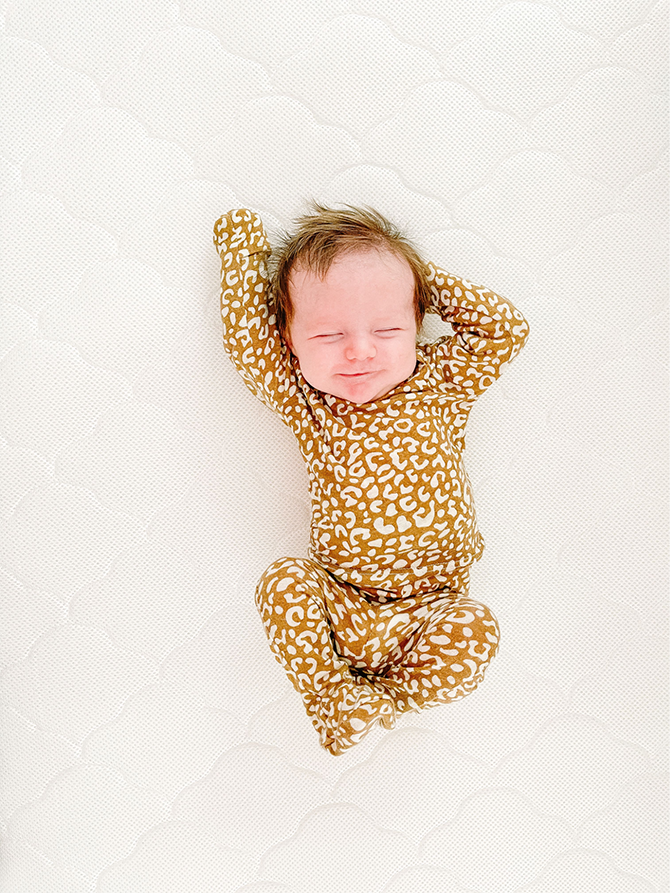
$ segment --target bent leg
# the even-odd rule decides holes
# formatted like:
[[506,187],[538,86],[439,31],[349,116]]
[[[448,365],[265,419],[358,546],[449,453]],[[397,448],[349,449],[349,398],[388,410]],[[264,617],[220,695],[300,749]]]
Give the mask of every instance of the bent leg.
[[302,698],[308,714],[319,734],[322,746],[336,755],[361,740],[378,720],[388,728],[395,723],[395,709],[393,699],[383,683],[362,678],[337,650],[332,625],[347,627],[349,637],[366,636],[365,625],[359,621],[360,610],[347,617],[340,612],[332,613],[327,608],[335,589],[345,588],[336,602],[356,607],[356,594],[354,589],[338,582],[316,563],[306,559],[284,558],[273,563],[261,577],[256,590],[256,604],[263,622],[271,649]]
[[481,681],[485,671],[498,650],[499,630],[495,616],[487,607],[463,593],[451,592],[429,604],[422,605],[414,614],[415,622],[405,638],[387,654],[383,671],[385,676],[397,683],[401,683],[419,708],[424,708],[461,699],[473,691]]

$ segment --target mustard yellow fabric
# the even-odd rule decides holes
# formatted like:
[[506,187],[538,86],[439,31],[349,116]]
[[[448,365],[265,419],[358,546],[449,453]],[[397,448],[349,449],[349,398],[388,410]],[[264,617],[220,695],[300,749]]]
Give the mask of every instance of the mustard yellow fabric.
[[[244,208],[219,217],[214,228],[214,242],[221,259],[221,309],[225,350],[251,391],[292,429],[308,468],[312,503],[309,559],[283,559],[265,573],[257,590],[257,603],[272,647],[304,701],[324,747],[337,754],[361,739],[377,721],[392,727],[397,713],[455,699],[475,688],[497,647],[498,633],[494,615],[467,596],[468,569],[482,555],[484,544],[477,523],[470,483],[462,461],[465,427],[472,404],[524,345],[530,329],[522,314],[508,300],[429,264],[434,311],[451,324],[454,334],[417,346],[416,370],[408,379],[374,402],[358,405],[317,391],[303,379],[297,360],[280,338],[267,297],[269,243],[259,217]],[[358,640],[375,638],[374,628],[380,625],[380,658],[364,659],[359,667],[334,630],[355,629]],[[393,635],[383,632],[391,616],[401,618]],[[418,609],[419,627],[403,625]],[[381,608],[384,619],[370,620]],[[416,655],[433,655],[423,664]]]
[[337,755],[359,741],[377,721],[387,728],[394,727],[397,715],[457,700],[475,690],[498,647],[499,635],[497,621],[489,609],[468,597],[469,569],[453,576],[439,588],[403,597],[391,591],[358,588],[342,581],[309,558],[281,558],[264,572],[256,591],[256,602],[272,649],[300,696],[325,749]]

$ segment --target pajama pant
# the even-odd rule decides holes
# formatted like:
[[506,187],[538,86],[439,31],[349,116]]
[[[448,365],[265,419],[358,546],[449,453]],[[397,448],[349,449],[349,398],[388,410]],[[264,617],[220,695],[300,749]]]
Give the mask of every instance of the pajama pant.
[[437,590],[429,581],[418,582],[410,597],[387,590],[359,588],[342,581],[310,559],[282,558],[266,569],[257,586],[256,602],[272,651],[298,692],[326,750],[337,755],[358,742],[378,722],[391,729],[398,714],[461,699],[475,689],[498,648],[498,625],[491,611],[468,596],[469,569],[445,579]]

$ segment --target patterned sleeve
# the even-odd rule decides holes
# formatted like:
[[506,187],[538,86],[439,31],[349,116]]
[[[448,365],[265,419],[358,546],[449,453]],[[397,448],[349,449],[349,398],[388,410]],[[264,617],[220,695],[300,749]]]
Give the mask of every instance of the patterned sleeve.
[[453,327],[455,334],[439,339],[432,347],[435,360],[441,362],[445,380],[459,389],[466,401],[475,399],[499,377],[504,364],[512,360],[522,348],[529,334],[529,325],[523,315],[506,299],[492,292],[428,264],[433,303],[432,310]]
[[267,303],[268,270],[267,262],[271,249],[259,216],[246,209],[235,209],[220,217],[215,223],[213,240],[222,264],[220,297],[224,347],[240,375],[253,394],[273,410],[283,415],[288,395],[294,391],[288,353],[275,324],[275,319]]

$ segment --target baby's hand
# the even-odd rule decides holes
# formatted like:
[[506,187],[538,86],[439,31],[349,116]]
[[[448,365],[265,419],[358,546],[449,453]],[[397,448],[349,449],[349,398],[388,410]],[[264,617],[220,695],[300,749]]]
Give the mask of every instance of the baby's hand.
[[236,254],[242,253],[246,255],[261,253],[269,253],[271,248],[259,216],[248,209],[233,209],[218,219],[214,226],[214,243],[218,252],[222,257],[229,252]]

